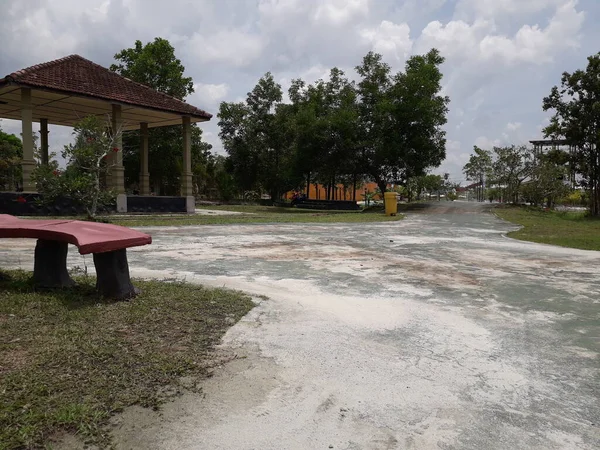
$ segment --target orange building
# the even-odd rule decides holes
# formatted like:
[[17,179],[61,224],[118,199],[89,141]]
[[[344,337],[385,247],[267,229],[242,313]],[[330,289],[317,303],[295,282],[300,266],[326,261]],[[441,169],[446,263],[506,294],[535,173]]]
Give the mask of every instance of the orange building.
[[[354,199],[352,189],[345,187],[341,184],[336,185],[333,190],[332,198],[333,200],[364,201],[365,197],[365,191],[368,193],[372,193],[376,192],[378,188],[376,183],[372,182],[368,183],[365,183],[356,190]],[[327,198],[327,193],[326,186],[319,184],[310,183],[308,198],[310,199],[323,200]],[[291,200],[294,193],[292,190],[283,195],[286,200]],[[380,195],[375,195],[373,199],[378,200],[382,200]],[[306,187],[301,191],[306,194]]]

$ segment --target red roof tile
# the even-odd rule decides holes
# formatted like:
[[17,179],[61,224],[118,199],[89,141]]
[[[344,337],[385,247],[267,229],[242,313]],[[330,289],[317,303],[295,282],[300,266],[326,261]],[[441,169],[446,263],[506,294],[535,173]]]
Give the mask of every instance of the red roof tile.
[[213,116],[209,113],[168,95],[119,75],[97,64],[78,55],[71,55],[63,58],[29,67],[13,73],[0,80],[0,87],[5,84],[12,83],[33,88],[40,88],[96,98],[146,108],[203,118],[208,120]]

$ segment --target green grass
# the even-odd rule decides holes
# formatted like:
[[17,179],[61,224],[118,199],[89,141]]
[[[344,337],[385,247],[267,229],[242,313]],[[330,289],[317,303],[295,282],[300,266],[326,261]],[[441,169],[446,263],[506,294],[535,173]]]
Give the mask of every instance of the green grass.
[[108,216],[107,219],[112,223],[131,227],[138,226],[175,226],[198,225],[233,224],[274,223],[337,223],[398,221],[402,219],[403,215],[391,216],[384,216],[383,207],[360,211],[345,212],[337,211],[319,211],[294,208],[248,205],[224,205],[216,206],[199,207],[202,209],[241,212],[247,214],[231,215],[178,215]]
[[600,250],[600,219],[590,217],[582,212],[569,212],[547,211],[530,207],[498,207],[493,210],[498,217],[513,223],[524,226],[520,230],[508,233],[509,237],[522,240],[587,250]]
[[[133,404],[154,408],[158,407],[162,401],[186,389],[197,390],[195,382],[207,376],[212,363],[211,352],[226,330],[250,310],[254,304],[249,296],[235,291],[209,288],[178,282],[136,281],[135,285],[142,289],[142,294],[129,302],[100,300],[94,290],[94,278],[78,277],[78,286],[72,289],[38,293],[33,287],[29,273],[18,271],[0,272],[0,449],[39,447],[51,442],[52,437],[64,432],[76,433],[83,439],[104,447],[110,444],[104,426],[110,416]],[[195,380],[191,385],[183,380]]]

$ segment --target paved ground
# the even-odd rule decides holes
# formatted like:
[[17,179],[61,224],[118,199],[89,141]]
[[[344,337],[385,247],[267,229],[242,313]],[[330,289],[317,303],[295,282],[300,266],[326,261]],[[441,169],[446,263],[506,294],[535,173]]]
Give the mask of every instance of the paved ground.
[[[387,224],[205,226],[201,227],[151,229],[154,245],[130,251],[130,265],[135,275],[180,278],[231,287],[269,296],[225,336],[224,349],[241,357],[223,366],[205,386],[204,397],[187,395],[166,406],[161,415],[131,408],[117,423],[114,434],[119,448],[192,449],[469,449],[600,449],[600,253],[518,242],[502,237],[512,226],[484,212],[480,205],[444,202],[410,214],[405,221]],[[0,241],[1,266],[18,265],[31,268],[33,242]],[[83,265],[81,258],[75,255],[70,264]]]

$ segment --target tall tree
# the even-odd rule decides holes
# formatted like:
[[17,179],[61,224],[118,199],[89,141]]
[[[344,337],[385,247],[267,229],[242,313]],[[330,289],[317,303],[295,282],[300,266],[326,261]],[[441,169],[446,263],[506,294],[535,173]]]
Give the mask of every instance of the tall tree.
[[482,149],[474,145],[474,152],[470,156],[469,160],[463,168],[463,171],[468,180],[474,181],[478,183],[477,192],[477,201],[484,201],[484,199],[486,180],[491,176],[492,168],[492,157],[490,151]]
[[512,146],[503,147],[494,147],[495,160],[492,165],[494,183],[499,186],[503,193],[504,200],[514,203],[518,202],[521,184],[531,175],[533,160],[533,153],[525,146]]
[[185,69],[180,60],[175,57],[175,50],[168,40],[158,37],[144,46],[140,40],[136,40],[133,48],[123,49],[113,57],[118,63],[110,65],[110,70],[139,83],[149,86],[158,91],[182,100],[194,91],[192,78],[183,76]]
[[[192,78],[184,76],[185,69],[181,62],[175,55],[175,49],[166,39],[157,38],[144,45],[138,39],[132,48],[124,49],[114,56],[117,63],[111,65],[110,69],[121,75],[148,86],[158,91],[182,100],[194,91]],[[157,194],[170,195],[179,195],[183,148],[182,127],[179,125],[167,127],[153,128],[149,130],[149,161],[150,183]],[[140,136],[139,132],[126,132],[123,138],[123,160],[127,185],[136,185],[139,179],[140,168],[139,161],[139,146]],[[199,187],[204,185],[200,175],[206,172],[206,166],[211,146],[202,141],[202,130],[194,123],[192,129],[192,166],[195,175],[194,184]]]
[[543,111],[552,110],[556,112],[544,132],[547,137],[558,138],[565,138],[576,149],[578,166],[576,170],[581,174],[590,194],[590,213],[595,216],[600,216],[600,53],[588,57],[588,64],[585,70],[577,70],[572,73],[565,72],[562,76],[560,89],[558,86],[553,87],[549,96],[543,99]]
[[531,163],[530,175],[527,181],[523,183],[521,190],[523,195],[527,201],[534,205],[540,205],[546,202],[547,207],[553,207],[557,199],[566,196],[571,190],[568,181],[567,183],[569,167],[560,161],[565,157],[555,152],[550,152],[547,154],[538,155]]
[[435,48],[426,54],[413,56],[407,61],[404,72],[400,72],[392,76],[390,67],[382,59],[381,55],[371,52],[366,55],[361,64],[356,69],[361,78],[358,85],[360,120],[363,146],[362,157],[367,172],[378,185],[381,191],[385,192],[387,183],[395,181],[405,181],[410,177],[424,174],[429,168],[438,167],[445,157],[445,133],[442,128],[447,120],[449,98],[440,95],[442,75],[440,67],[444,59]]
[[327,199],[332,198],[332,188],[340,182],[345,182],[349,185],[353,183],[355,176],[361,173],[357,158],[359,134],[357,125],[358,117],[357,98],[355,85],[347,79],[343,71],[337,68],[332,68],[327,81],[319,80],[312,85],[307,86],[300,80],[294,80],[289,91],[289,96],[292,101],[292,108],[295,137],[294,141],[298,171],[305,176],[308,184],[311,180],[328,186]]
[[296,187],[297,181],[293,182],[291,169],[293,158],[290,137],[292,124],[290,120],[291,108],[281,103],[283,93],[280,85],[276,83],[271,73],[267,73],[260,79],[255,87],[247,95],[246,102],[234,103],[223,102],[220,106],[218,117],[221,129],[219,135],[228,154],[233,176],[241,190],[259,190],[268,192],[274,201],[286,190]]

